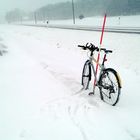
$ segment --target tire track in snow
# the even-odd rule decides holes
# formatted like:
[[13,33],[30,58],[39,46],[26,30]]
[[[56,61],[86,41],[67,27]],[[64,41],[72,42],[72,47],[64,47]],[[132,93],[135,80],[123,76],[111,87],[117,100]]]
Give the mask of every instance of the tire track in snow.
[[[68,117],[70,122],[71,120],[71,124],[72,124],[78,129],[81,134],[81,135],[83,138],[83,140],[87,140],[91,139],[91,138],[88,132],[82,123],[83,122],[85,123],[86,121],[86,125],[91,129],[89,130],[93,130],[92,126],[93,127],[87,119],[88,119],[85,113],[87,113],[90,106],[87,107],[88,101],[84,98],[79,95],[75,95],[77,96],[70,96],[65,98],[59,99],[57,101],[57,99],[46,103],[41,109],[41,113],[46,114],[51,114],[51,115],[54,120],[58,120],[64,117],[64,120],[66,116],[67,119]],[[82,115],[82,119],[81,117]],[[95,107],[96,109],[96,106]]]
[[[82,136],[83,134],[83,139],[85,140],[98,139],[99,135],[97,133],[96,135],[95,124],[89,119],[88,114],[89,116],[89,111],[90,111],[94,112],[97,108],[98,109],[99,106],[95,103],[95,105],[93,102],[92,106],[87,99],[88,98],[84,98],[86,97],[84,96],[85,97],[81,96],[80,95],[79,100],[83,101],[79,104],[78,102],[77,107],[73,108],[75,107],[71,107],[69,110],[69,114],[72,120],[76,127],[77,126],[81,132]],[[87,96],[87,97],[91,98],[88,96]]]
[[78,93],[82,91],[82,87],[79,81],[76,80],[74,76],[71,75],[73,74],[67,73],[62,73],[62,72],[58,70],[59,71],[57,71],[53,69],[57,69],[59,68],[55,66],[55,68],[52,68],[54,67],[49,65],[45,62],[41,62],[40,64],[43,68],[45,71],[45,69],[54,77],[64,85],[69,88],[69,90],[73,92],[73,90],[76,94],[76,92]]
[[140,140],[140,137],[138,136],[128,129],[126,129],[126,131],[130,137],[134,139],[135,140]]
[[[56,110],[62,110],[62,107],[59,107],[62,105],[65,113],[70,119],[75,127],[77,127],[83,138],[83,140],[93,139],[93,134],[91,137],[89,133],[85,128],[84,125],[82,122],[86,122],[86,126],[87,125],[89,129],[90,127],[90,131],[92,134],[93,126],[92,127],[91,123],[88,119],[88,115],[86,115],[90,107],[93,108],[98,108],[99,106],[99,104],[92,98],[88,96],[89,91],[82,90],[81,85],[80,83],[76,81],[77,80],[63,73],[60,73],[55,71],[46,64],[47,63],[42,62],[41,65],[42,65],[44,69],[46,69],[57,79],[69,89],[72,93],[69,97],[58,100],[52,101],[46,104],[47,105],[52,104],[54,113],[53,113],[56,118],[57,118],[58,115]],[[82,120],[79,120],[80,115],[82,115]],[[79,91],[79,87],[81,88]],[[60,113],[59,111],[59,114],[61,117]],[[63,106],[64,104],[65,106],[65,107]],[[58,109],[55,108],[57,107]],[[88,103],[88,107],[87,105]]]
[[79,130],[83,137],[83,140],[88,140],[88,138],[85,132],[85,131],[80,124],[80,122],[76,121],[72,115],[71,111],[71,107],[68,109],[69,115],[73,123]]
[[[69,113],[69,115],[74,125],[78,128],[81,133],[83,137],[83,140],[88,140],[89,139],[87,134],[86,131],[86,129],[85,131],[81,124],[81,121],[79,121],[76,114],[77,114],[78,110],[80,107],[78,104],[75,110],[74,108],[74,110],[70,107],[68,111]],[[82,104],[81,103],[81,105],[82,105]],[[73,111],[72,112],[72,110],[73,110]],[[80,116],[79,115],[79,117],[80,117]]]

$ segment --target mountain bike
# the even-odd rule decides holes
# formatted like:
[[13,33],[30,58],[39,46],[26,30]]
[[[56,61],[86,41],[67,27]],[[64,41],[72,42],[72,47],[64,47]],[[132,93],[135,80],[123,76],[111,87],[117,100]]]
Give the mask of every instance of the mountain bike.
[[[82,75],[82,79],[81,83],[83,87],[84,90],[86,90],[90,87],[89,86],[90,81],[91,83],[92,75],[94,75],[93,92],[90,92],[89,95],[91,95],[95,93],[95,87],[98,87],[99,89],[100,96],[101,100],[102,100],[107,103],[113,106],[114,106],[118,103],[121,91],[121,82],[120,77],[117,72],[117,71],[112,68],[105,68],[105,63],[107,60],[107,54],[114,52],[111,50],[107,50],[106,48],[102,48],[96,47],[92,43],[88,43],[85,45],[78,45],[78,47],[80,47],[84,50],[89,50],[90,53],[89,58],[85,63],[83,68]],[[103,58],[101,59],[102,63],[100,64],[94,57],[95,51],[99,53],[100,50],[100,53],[103,52]],[[93,61],[94,62],[99,66],[100,70],[100,71],[97,77],[97,75]]]

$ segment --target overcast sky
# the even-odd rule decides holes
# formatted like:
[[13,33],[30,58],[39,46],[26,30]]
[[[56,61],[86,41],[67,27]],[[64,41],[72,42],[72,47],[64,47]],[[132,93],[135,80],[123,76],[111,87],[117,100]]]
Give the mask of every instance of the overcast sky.
[[0,16],[5,14],[6,12],[15,8],[17,8],[27,11],[25,10],[29,11],[33,11],[33,10],[41,7],[42,6],[52,3],[57,3],[65,1],[71,1],[69,0],[0,0]]

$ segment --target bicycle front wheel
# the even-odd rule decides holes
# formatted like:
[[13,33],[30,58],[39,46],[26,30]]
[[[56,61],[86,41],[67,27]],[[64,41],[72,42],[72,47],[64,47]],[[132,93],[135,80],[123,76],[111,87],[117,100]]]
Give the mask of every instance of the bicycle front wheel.
[[113,106],[117,105],[115,104],[118,103],[120,94],[121,92],[121,83],[120,78],[116,71],[114,69],[110,68],[106,69],[105,69],[101,75],[99,82],[99,87],[100,91],[101,99],[107,103],[112,105]]
[[87,60],[84,65],[82,75],[82,84],[84,89],[87,90],[89,86],[89,83],[91,79],[91,67],[90,62],[91,61]]

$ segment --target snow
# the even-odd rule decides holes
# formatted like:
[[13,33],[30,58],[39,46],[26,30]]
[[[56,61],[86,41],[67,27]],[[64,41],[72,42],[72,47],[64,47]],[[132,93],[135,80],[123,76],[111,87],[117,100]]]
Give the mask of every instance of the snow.
[[100,32],[79,31],[58,29],[29,27],[12,25],[0,25],[0,44],[5,46],[8,52],[1,56],[0,57],[0,90],[1,88],[0,97],[0,140],[18,140],[22,139],[29,140],[70,140],[74,139],[83,140],[113,140],[136,140],[140,139],[140,124],[139,122],[140,112],[139,108],[140,104],[139,100],[140,96],[139,92],[140,74],[140,56],[139,58],[140,50],[139,48],[140,44],[140,36],[133,34],[125,34],[105,33],[103,42],[103,46],[113,50],[113,53],[108,55],[108,62],[105,66],[115,68],[120,74],[122,81],[122,88],[120,100],[117,106],[113,107],[101,101],[98,92],[97,88],[94,96],[88,96],[89,91],[80,91],[81,87],[81,73],[83,64],[87,58],[87,52],[81,50],[76,46],[79,44],[84,44],[88,42],[92,42],[96,45],[99,45]]
[[[126,16],[120,15],[122,16],[107,17],[106,27],[121,27],[125,28],[129,27],[134,28],[140,27],[140,15]],[[102,26],[103,17],[101,16],[97,16],[93,17],[88,17],[81,19],[76,18],[75,21],[75,25],[86,26]],[[50,19],[46,20],[46,22],[37,20],[37,24],[44,24],[42,25],[46,24],[47,25],[47,21],[49,21],[49,24],[48,25],[73,25],[73,21],[72,19],[64,20],[48,20]],[[35,21],[22,21],[22,24],[35,24]]]

